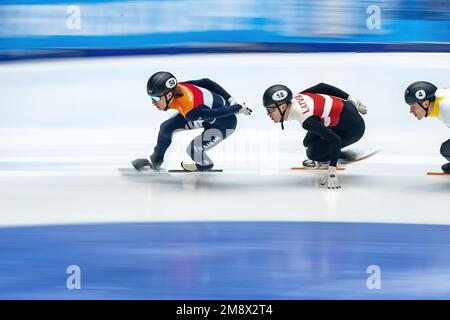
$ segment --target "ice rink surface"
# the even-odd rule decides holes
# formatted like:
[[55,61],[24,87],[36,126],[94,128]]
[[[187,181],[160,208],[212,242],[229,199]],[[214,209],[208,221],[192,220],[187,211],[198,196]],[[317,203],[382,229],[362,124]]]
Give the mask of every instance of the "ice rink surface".
[[[448,205],[450,180],[447,176],[427,176],[426,171],[438,171],[445,160],[439,156],[439,145],[449,138],[449,130],[436,119],[416,120],[403,102],[403,89],[414,80],[429,80],[441,87],[449,86],[450,54],[391,54],[336,53],[332,54],[254,54],[165,56],[84,60],[80,59],[2,64],[0,70],[0,298],[83,298],[214,299],[218,298],[317,299],[450,298],[450,210]],[[171,70],[180,81],[208,77],[218,82],[240,101],[244,101],[255,110],[251,118],[240,117],[236,133],[208,153],[224,173],[137,173],[130,168],[130,160],[150,153],[154,145],[159,124],[173,113],[158,112],[151,104],[145,91],[146,78],[158,70]],[[336,192],[320,186],[320,172],[294,172],[288,169],[306,158],[301,142],[305,133],[298,124],[288,122],[284,132],[267,118],[260,102],[263,90],[272,83],[284,83],[297,92],[319,82],[331,83],[356,96],[368,106],[366,135],[352,149],[365,152],[381,149],[380,153],[371,158],[349,166],[339,176],[343,189]],[[166,156],[165,169],[178,168],[180,161],[187,159],[184,148],[200,131],[177,133]],[[67,290],[66,267],[78,264],[82,273],[82,290]],[[378,266],[381,271],[381,289],[370,290],[367,285],[369,266]]]

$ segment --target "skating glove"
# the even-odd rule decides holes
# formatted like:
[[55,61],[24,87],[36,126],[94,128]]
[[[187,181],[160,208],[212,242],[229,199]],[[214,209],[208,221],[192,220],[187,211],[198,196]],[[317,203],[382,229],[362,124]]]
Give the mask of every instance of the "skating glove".
[[252,109],[249,108],[245,106],[245,102],[241,103],[237,102],[235,98],[234,97],[230,97],[228,100],[228,103],[231,105],[236,105],[236,104],[241,106],[241,108],[237,113],[237,114],[250,116],[252,113]]
[[249,108],[245,106],[245,103],[240,104],[241,106],[241,108],[237,113],[241,115],[245,115],[250,116],[252,113],[252,109]]
[[355,106],[359,113],[363,114],[363,115],[367,114],[367,108],[360,100],[355,97],[351,95],[349,95],[347,100],[353,104]]
[[337,174],[336,171],[336,167],[332,166],[330,166],[329,165],[328,170],[321,183],[323,185],[327,185],[327,188],[330,189],[340,189],[341,187],[338,182]]

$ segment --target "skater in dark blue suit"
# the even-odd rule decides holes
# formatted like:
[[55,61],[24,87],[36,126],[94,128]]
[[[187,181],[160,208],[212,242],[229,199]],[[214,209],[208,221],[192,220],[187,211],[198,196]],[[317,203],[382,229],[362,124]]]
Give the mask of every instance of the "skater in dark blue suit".
[[193,161],[192,163],[181,162],[183,169],[187,171],[200,171],[211,170],[214,166],[213,161],[207,156],[206,152],[217,145],[232,134],[236,128],[237,124],[236,114],[251,115],[252,111],[243,104],[238,104],[234,98],[222,87],[210,79],[195,80],[178,83],[175,77],[170,72],[157,72],[149,78],[147,85],[147,91],[151,98],[154,106],[159,110],[165,111],[171,109],[177,110],[179,113],[173,116],[161,124],[156,145],[152,154],[148,159],[137,159],[132,162],[133,166],[138,170],[149,167],[158,171],[164,160],[164,155],[171,143],[174,133],[183,130],[189,130],[203,127],[203,132],[188,144],[187,152]]

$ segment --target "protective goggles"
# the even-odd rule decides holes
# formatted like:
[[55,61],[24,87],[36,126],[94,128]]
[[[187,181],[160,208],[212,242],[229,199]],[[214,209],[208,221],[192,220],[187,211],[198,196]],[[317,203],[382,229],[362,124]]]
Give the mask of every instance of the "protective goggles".
[[153,101],[157,102],[161,100],[161,96],[150,96],[150,97],[152,100]]
[[266,107],[267,112],[270,114],[274,112],[278,109],[279,109],[279,104],[276,104]]

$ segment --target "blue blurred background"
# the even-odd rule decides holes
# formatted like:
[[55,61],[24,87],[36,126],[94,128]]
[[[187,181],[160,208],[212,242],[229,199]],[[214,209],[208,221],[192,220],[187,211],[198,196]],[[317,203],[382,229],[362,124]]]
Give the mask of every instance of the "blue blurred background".
[[[428,177],[425,172],[439,170],[444,160],[439,153],[440,144],[448,138],[448,128],[431,121],[416,122],[403,99],[404,89],[413,81],[428,80],[440,87],[449,87],[450,61],[450,0],[388,0],[384,1],[284,0],[94,1],[4,0],[0,2],[0,84],[0,299],[450,299],[450,217],[447,203],[450,186],[447,177]],[[155,110],[145,88],[149,75],[158,70],[171,70],[179,80],[210,78],[224,86],[238,101],[244,101],[255,110],[251,118],[240,118],[238,131],[211,153],[223,174],[181,174],[137,173],[130,167],[130,160],[150,154],[162,123],[169,115]],[[345,187],[337,193],[320,188],[321,175],[289,171],[290,167],[305,159],[300,128],[289,124],[284,132],[270,122],[260,102],[263,91],[274,83],[283,83],[298,91],[323,81],[337,86],[361,99],[369,108],[366,134],[356,150],[383,150],[379,155],[351,166],[339,178]],[[188,132],[175,138],[163,167],[178,169],[188,144],[199,132]],[[73,290],[67,286],[67,267],[76,265],[82,270],[82,291]],[[382,269],[382,288],[374,290],[367,285],[370,265]]]
[[216,52],[267,51],[450,51],[450,1],[446,0],[333,1],[329,0],[314,1],[310,0],[198,0],[180,1],[176,0],[140,1],[108,0],[65,2],[42,0],[7,0],[0,3],[0,59],[15,59],[41,57],[107,55],[164,53]]

